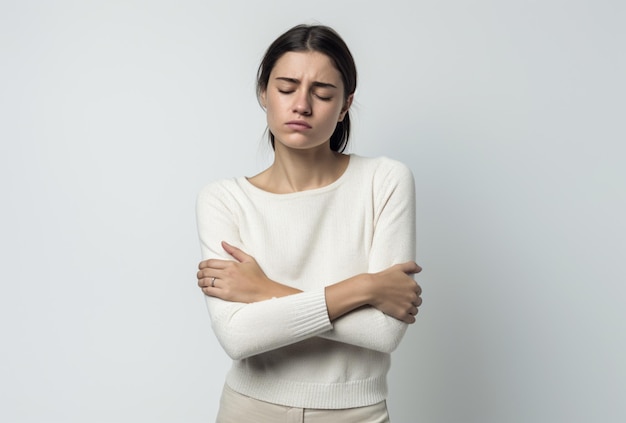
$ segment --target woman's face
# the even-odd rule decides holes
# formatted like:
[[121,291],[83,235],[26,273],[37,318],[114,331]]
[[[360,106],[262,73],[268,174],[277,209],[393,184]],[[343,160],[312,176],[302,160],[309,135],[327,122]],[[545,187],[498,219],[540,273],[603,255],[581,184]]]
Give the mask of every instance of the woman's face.
[[352,95],[344,99],[344,86],[340,74],[328,56],[318,52],[287,52],[276,63],[270,74],[266,90],[261,93],[261,103],[266,108],[268,126],[275,138],[275,148],[278,152],[280,148],[307,149],[317,147],[329,142],[330,137],[334,131],[338,121],[343,119],[352,101]]

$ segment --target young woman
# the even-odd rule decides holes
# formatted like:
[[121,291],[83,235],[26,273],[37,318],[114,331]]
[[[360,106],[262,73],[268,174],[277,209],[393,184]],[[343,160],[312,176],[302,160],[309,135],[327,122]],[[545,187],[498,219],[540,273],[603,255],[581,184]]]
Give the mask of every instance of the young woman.
[[297,422],[388,422],[385,402],[390,355],[402,338],[408,324],[413,323],[421,302],[421,289],[412,277],[422,269],[415,263],[415,205],[413,176],[405,165],[387,158],[370,158],[343,154],[350,134],[349,110],[355,93],[357,74],[352,55],[339,35],[329,27],[299,25],[282,34],[268,49],[257,73],[257,96],[266,112],[270,139],[275,153],[273,165],[256,176],[224,180],[207,185],[199,194],[197,205],[198,226],[203,258],[196,278],[206,297],[214,333],[233,363],[224,387],[217,421],[242,423]]

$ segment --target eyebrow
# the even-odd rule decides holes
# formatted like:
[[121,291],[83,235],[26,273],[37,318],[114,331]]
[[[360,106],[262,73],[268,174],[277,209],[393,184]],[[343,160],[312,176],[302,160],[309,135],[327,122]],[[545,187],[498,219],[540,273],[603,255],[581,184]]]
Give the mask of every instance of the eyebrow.
[[[330,83],[327,83],[318,81],[314,81],[312,84],[313,86],[323,88],[337,88],[336,86]],[[302,81],[299,80],[294,78],[282,77],[277,77],[274,79],[291,83],[298,84]]]

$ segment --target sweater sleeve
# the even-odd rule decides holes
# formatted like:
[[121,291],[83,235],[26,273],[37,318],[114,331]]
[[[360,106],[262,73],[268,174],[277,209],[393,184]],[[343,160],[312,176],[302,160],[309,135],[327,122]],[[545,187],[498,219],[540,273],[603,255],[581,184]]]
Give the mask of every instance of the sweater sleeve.
[[[402,163],[386,159],[387,163],[393,165],[389,167],[385,166],[375,175],[373,186],[374,209],[374,232],[369,259],[368,273],[376,273],[398,263],[415,260],[416,248],[415,189],[413,176],[410,170]],[[391,352],[397,348],[405,333],[408,325],[401,321],[391,317],[372,307],[366,307],[349,313],[334,321],[332,329],[320,335],[321,337],[387,353]]]
[[[249,304],[225,301],[218,298],[205,296],[213,330],[218,340],[227,354],[233,359],[241,359],[288,345],[315,336],[332,328],[327,312],[324,288],[314,290],[274,299]],[[196,207],[197,223],[203,259],[216,258],[226,260],[233,260],[221,247],[222,239],[242,248],[237,219],[238,213],[237,205],[228,191],[220,182],[206,186],[198,195]]]

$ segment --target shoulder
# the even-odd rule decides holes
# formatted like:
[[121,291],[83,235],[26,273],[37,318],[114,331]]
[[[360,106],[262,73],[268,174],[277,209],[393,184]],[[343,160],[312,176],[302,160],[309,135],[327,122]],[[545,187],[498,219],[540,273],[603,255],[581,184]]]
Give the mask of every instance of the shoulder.
[[402,162],[385,156],[375,157],[373,158],[355,155],[352,155],[357,172],[362,176],[371,175],[374,183],[393,184],[397,182],[402,182],[413,181],[413,175],[409,167]]
[[199,195],[220,195],[224,193],[230,192],[238,186],[238,178],[228,178],[209,182],[202,187],[199,192]]
[[395,201],[413,203],[415,196],[415,184],[413,175],[409,167],[400,161],[383,156],[382,157],[370,158],[356,156],[355,165],[361,185],[365,180],[370,182],[364,185],[369,186],[371,198],[381,209],[392,200]]
[[216,204],[228,205],[238,201],[236,199],[242,195],[241,180],[243,178],[230,178],[228,179],[223,179],[210,182],[203,186],[200,190],[197,197],[197,202],[198,206],[210,203],[215,205]]

